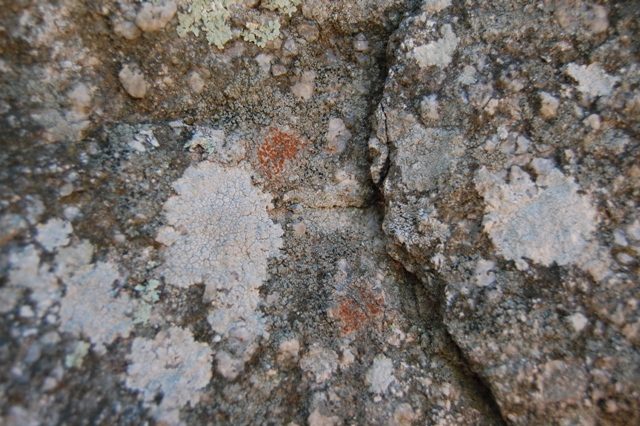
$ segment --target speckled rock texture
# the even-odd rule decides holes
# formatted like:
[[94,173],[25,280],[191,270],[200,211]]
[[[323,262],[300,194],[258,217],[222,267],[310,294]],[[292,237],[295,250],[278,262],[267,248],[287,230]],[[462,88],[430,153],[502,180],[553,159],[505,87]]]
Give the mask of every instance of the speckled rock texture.
[[8,0],[0,13],[0,366],[0,424],[5,425],[456,425],[627,425],[640,423],[640,5],[635,1],[551,0],[541,2],[441,0],[125,0],[116,2]]
[[384,232],[390,237],[389,253],[420,278],[429,291],[443,293],[440,299],[446,327],[475,372],[489,386],[505,421],[516,424],[630,424],[640,422],[640,355],[638,348],[639,305],[638,240],[631,236],[639,221],[638,138],[638,48],[637,5],[563,1],[532,4],[512,2],[427,2],[394,33],[387,51],[393,59],[376,119],[376,133],[369,143],[374,159],[371,171],[385,198]]

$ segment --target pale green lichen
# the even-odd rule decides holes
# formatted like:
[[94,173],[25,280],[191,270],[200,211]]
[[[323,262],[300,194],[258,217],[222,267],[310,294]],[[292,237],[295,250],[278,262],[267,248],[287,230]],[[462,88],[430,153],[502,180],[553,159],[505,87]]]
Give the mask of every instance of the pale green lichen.
[[198,146],[203,149],[210,155],[213,153],[217,146],[221,146],[224,144],[225,134],[223,130],[208,128],[210,127],[197,127],[193,134],[192,138],[184,144],[184,148],[188,148],[192,152],[196,150]]
[[91,344],[87,342],[81,340],[76,343],[73,353],[66,355],[64,363],[65,367],[69,368],[78,367],[78,368],[82,367],[84,357],[88,354]]
[[245,41],[256,43],[259,47],[265,47],[268,42],[277,38],[280,34],[280,22],[277,20],[271,20],[264,24],[252,23],[246,23],[246,30],[242,33]]
[[139,285],[134,288],[141,296],[140,302],[136,308],[134,315],[134,324],[145,324],[150,320],[153,306],[153,304],[160,300],[160,289],[161,281],[154,279],[150,279],[146,285]]
[[135,287],[135,290],[140,293],[143,301],[150,304],[157,303],[160,299],[160,292],[159,288],[161,284],[159,280],[153,279],[148,281],[147,285],[139,285]]
[[260,7],[267,9],[274,11],[274,10],[278,10],[282,13],[291,16],[297,10],[297,6],[301,4],[301,0],[267,0],[262,3]]
[[178,35],[183,38],[191,31],[197,38],[201,31],[205,32],[209,44],[213,44],[220,49],[224,49],[224,44],[233,37],[228,21],[230,14],[228,7],[236,1],[234,0],[216,0],[212,1],[200,0],[192,0],[189,5],[186,13],[180,13],[178,17],[180,23],[177,28]]
[[[224,45],[234,37],[229,21],[231,16],[230,5],[234,4],[237,0],[189,0],[186,11],[178,14],[179,23],[177,30],[178,35],[183,38],[190,32],[197,37],[204,32],[209,43],[220,49],[224,49]],[[268,41],[275,40],[280,34],[280,23],[278,19],[274,19],[262,23],[248,22],[245,29],[242,33],[244,40],[254,43],[261,47],[265,47]],[[266,0],[261,4],[261,8],[266,9],[290,16],[297,10],[297,6],[301,5],[301,0]]]

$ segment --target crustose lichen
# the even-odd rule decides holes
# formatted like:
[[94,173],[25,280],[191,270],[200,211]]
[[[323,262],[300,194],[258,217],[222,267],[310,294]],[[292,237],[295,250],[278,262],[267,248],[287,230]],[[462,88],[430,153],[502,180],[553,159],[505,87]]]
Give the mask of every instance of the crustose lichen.
[[[190,32],[197,37],[204,32],[209,43],[220,49],[224,49],[224,45],[234,37],[230,24],[231,12],[231,5],[235,4],[236,0],[190,0],[185,12],[179,13],[179,24],[177,28],[178,35],[183,38]],[[278,19],[269,20],[265,19],[262,23],[250,22],[245,24],[245,29],[242,33],[244,40],[254,43],[261,47],[265,46],[267,42],[276,39],[280,34],[280,23]],[[261,4],[261,8],[279,12],[291,16],[296,10],[302,0],[268,0]]]

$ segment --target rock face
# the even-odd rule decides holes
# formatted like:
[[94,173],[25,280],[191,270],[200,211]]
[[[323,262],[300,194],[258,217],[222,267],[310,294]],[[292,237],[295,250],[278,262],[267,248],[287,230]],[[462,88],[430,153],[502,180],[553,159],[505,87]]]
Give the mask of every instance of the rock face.
[[542,2],[425,0],[122,1],[99,4],[85,0],[7,2],[0,22],[0,300],[0,423],[10,425],[51,424],[270,424],[623,425],[640,423],[640,46],[640,6],[633,1],[610,3],[564,0]]
[[638,76],[637,61],[627,62],[635,48],[622,41],[638,28],[619,13],[631,9],[567,2],[544,5],[501,3],[485,7],[445,2],[424,2],[419,12],[402,23],[387,49],[394,59],[376,117],[376,132],[369,144],[374,157],[372,175],[385,196],[384,232],[391,238],[389,253],[423,281],[432,292],[444,292],[441,302],[447,329],[482,380],[489,386],[505,420],[514,424],[589,424],[638,422],[638,308],[637,242],[629,235],[638,220],[638,118],[636,104]]

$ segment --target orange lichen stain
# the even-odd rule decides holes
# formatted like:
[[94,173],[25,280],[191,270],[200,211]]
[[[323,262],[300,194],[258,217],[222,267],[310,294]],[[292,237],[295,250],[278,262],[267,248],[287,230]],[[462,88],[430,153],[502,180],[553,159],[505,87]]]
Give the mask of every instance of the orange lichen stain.
[[383,312],[383,297],[376,298],[372,293],[364,290],[360,290],[360,297],[358,301],[350,297],[344,296],[340,299],[337,310],[337,314],[341,324],[342,332],[345,334],[359,330],[365,326],[376,316]]
[[287,161],[294,159],[302,147],[302,143],[295,133],[291,133],[276,129],[271,129],[266,138],[264,143],[258,148],[258,159],[264,172],[269,178],[273,178],[279,174],[284,170],[284,166]]

